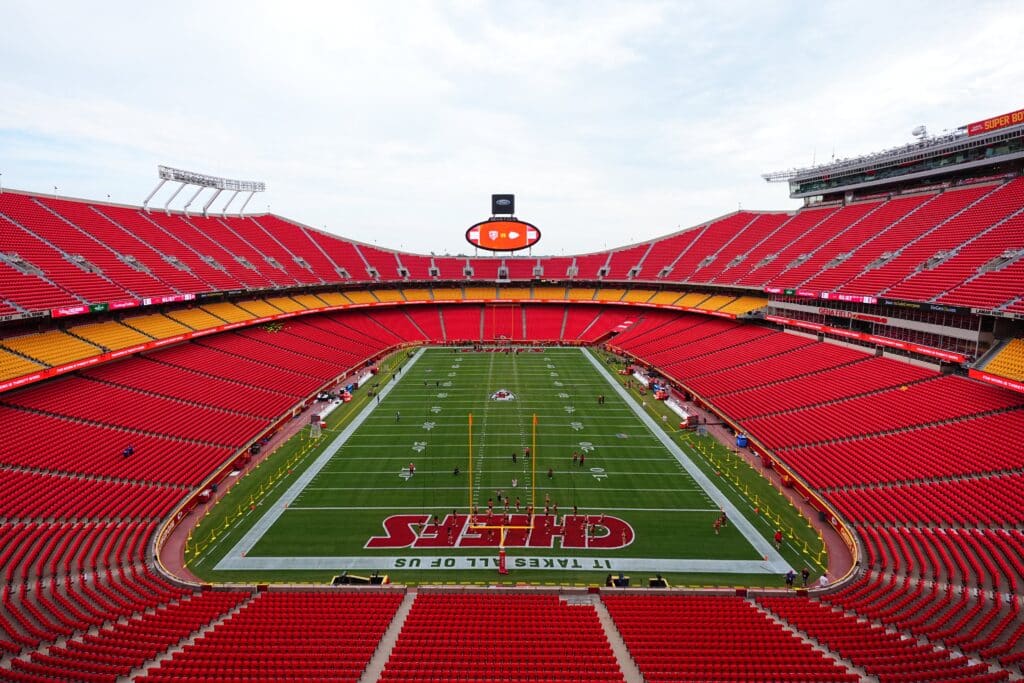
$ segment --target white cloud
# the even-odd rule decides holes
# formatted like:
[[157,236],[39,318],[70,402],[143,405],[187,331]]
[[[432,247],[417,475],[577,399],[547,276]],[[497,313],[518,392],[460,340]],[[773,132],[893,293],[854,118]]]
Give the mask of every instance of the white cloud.
[[490,191],[516,191],[522,216],[542,227],[545,251],[586,251],[646,239],[743,208],[794,208],[783,186],[766,185],[758,174],[829,158],[873,151],[908,140],[910,127],[923,122],[936,131],[1023,106],[1024,68],[1011,51],[1024,33],[1024,16],[1017,3],[839,3],[779,5],[753,2],[722,5],[630,2],[548,3],[275,3],[104,4],[101,8],[81,3],[7,3],[0,39],[0,167],[5,185],[44,191],[58,185],[67,194],[139,203],[155,183],[154,166],[164,162],[214,174],[267,180],[271,191],[251,204],[358,239],[427,252],[461,251],[464,228],[485,216]]

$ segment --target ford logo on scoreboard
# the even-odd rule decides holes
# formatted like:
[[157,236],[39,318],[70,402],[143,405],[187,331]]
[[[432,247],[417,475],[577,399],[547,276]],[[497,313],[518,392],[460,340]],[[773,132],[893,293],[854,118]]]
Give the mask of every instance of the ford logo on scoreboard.
[[539,230],[531,224],[515,219],[494,218],[475,224],[466,231],[466,238],[468,242],[476,247],[491,251],[512,251],[524,249],[530,247],[539,241],[541,235]]
[[492,215],[508,215],[510,216],[515,214],[515,196],[512,194],[492,194]]

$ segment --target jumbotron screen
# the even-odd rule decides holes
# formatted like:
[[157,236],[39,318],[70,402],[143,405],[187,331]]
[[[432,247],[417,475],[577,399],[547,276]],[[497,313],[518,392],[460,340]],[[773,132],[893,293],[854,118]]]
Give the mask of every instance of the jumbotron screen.
[[494,218],[475,224],[466,231],[466,238],[469,243],[479,248],[492,251],[513,251],[528,248],[540,240],[540,231],[534,226],[528,223],[514,219]]

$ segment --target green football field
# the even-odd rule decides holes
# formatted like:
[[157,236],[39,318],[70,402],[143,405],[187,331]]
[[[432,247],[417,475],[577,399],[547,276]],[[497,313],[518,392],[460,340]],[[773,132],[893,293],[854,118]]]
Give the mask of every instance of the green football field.
[[[384,380],[379,399],[362,395],[344,420],[333,419],[350,407],[339,407],[305,461],[274,485],[273,492],[196,560],[192,569],[210,580],[325,580],[344,571],[354,574],[388,573],[393,581],[429,583],[514,581],[573,584],[602,582],[609,573],[630,575],[635,583],[659,573],[676,582],[769,583],[789,566],[733,501],[718,491],[660,424],[621,385],[594,352],[573,348],[524,349],[518,352],[431,348],[403,356],[394,380]],[[498,553],[503,545],[508,575],[498,575]],[[724,509],[730,521],[715,534],[714,523]]]

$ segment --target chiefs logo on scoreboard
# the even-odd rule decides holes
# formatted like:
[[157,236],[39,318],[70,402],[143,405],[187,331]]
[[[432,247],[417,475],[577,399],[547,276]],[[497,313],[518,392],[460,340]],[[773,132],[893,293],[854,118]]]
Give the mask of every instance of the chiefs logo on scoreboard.
[[475,224],[466,231],[466,240],[476,247],[492,251],[513,251],[527,248],[538,242],[540,238],[540,231],[533,225],[516,219],[494,218]]

